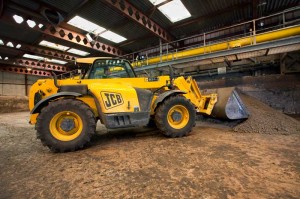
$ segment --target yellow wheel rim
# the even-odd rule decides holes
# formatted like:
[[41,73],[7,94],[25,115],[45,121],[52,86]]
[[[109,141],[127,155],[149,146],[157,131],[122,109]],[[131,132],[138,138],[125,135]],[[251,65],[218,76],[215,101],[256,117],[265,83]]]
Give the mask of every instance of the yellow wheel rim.
[[53,136],[57,139],[61,141],[70,141],[75,139],[81,134],[83,127],[83,123],[81,118],[76,113],[69,111],[64,111],[57,113],[51,120],[49,126],[50,131]]
[[184,106],[180,105],[175,105],[168,111],[167,118],[169,124],[172,128],[177,129],[181,129],[185,127],[188,123],[189,121],[189,113],[188,109]]

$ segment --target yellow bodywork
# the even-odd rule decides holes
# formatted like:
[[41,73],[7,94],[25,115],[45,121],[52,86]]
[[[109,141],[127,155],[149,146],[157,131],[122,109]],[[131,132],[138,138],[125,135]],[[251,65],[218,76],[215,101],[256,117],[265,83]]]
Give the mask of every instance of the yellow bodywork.
[[[104,114],[131,112],[134,112],[134,108],[140,108],[140,103],[136,92],[134,88],[148,89],[153,91],[162,87],[162,92],[169,91],[168,87],[164,87],[170,80],[170,76],[159,76],[157,81],[149,81],[149,79],[144,77],[130,78],[104,79],[72,79],[58,80],[58,84],[61,86],[66,85],[87,85],[89,91],[98,99],[101,109]],[[203,113],[210,115],[213,107],[217,100],[216,94],[206,95],[201,95],[200,91],[195,81],[190,76],[186,79],[179,77],[173,80],[176,89],[186,92],[186,94],[182,94],[193,103],[197,111]],[[38,92],[43,93],[43,99],[57,93],[58,90],[54,84],[54,79],[42,79],[44,80],[39,80],[31,87],[29,99],[29,107],[31,111],[34,107],[34,95]],[[87,95],[76,98],[82,101],[90,107],[96,117],[99,117],[99,115],[96,103],[92,96]],[[118,94],[122,95],[122,101],[120,98],[118,106],[108,108],[105,99],[107,93],[116,93],[113,99],[118,100]],[[151,114],[153,115],[155,111],[154,102],[160,94],[156,94],[153,98],[151,106]],[[38,114],[31,114],[30,123],[36,125]]]

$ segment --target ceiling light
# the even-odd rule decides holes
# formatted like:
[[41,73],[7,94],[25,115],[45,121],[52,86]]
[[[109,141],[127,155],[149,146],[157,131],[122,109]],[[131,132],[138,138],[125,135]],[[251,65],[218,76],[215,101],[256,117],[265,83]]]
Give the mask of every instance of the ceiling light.
[[4,45],[3,40],[0,39],[0,45]]
[[18,49],[21,48],[21,44],[17,44],[16,48]]
[[8,60],[8,57],[5,57],[4,60]]
[[36,26],[36,22],[32,20],[29,19],[26,21],[29,27],[32,28]]
[[23,57],[37,60],[44,60],[45,58],[40,56],[27,54],[24,54]]
[[67,23],[81,29],[94,34],[98,34],[106,30],[106,29],[94,23],[83,18],[79,16],[76,16],[67,22]]
[[0,58],[1,59],[2,59],[1,55]]
[[24,21],[23,17],[22,17],[18,15],[13,15],[13,17],[17,24],[18,23],[19,24],[23,22]]
[[33,69],[31,68],[25,68],[29,71],[31,71]]
[[67,52],[79,55],[84,56],[86,56],[90,54],[90,53],[80,50],[72,48],[67,51]]
[[11,43],[13,42],[9,42],[5,45],[9,47],[13,47],[15,46]]
[[63,51],[67,51],[65,50],[69,49],[69,47],[61,45],[54,43],[44,40],[42,40],[39,44],[39,45],[55,49]]
[[191,17],[191,15],[184,5],[182,3],[180,0],[174,0],[170,2],[163,5],[158,8],[170,21],[174,23],[181,20],[185,19],[189,17]]
[[157,5],[162,3],[166,1],[167,0],[150,0],[150,1],[153,5]]
[[47,62],[55,63],[60,64],[65,64],[68,62],[64,61],[63,61],[55,59],[46,59]]
[[38,27],[41,29],[43,26],[43,24],[39,24]]
[[105,31],[105,32],[99,35],[99,36],[114,42],[117,43],[119,43],[123,41],[127,40],[127,39],[111,31]]

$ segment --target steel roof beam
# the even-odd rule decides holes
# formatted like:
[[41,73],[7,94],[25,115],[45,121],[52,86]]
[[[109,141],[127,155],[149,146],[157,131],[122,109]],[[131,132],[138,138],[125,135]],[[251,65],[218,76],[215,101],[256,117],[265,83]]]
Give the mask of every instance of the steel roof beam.
[[[3,41],[4,45],[1,47],[9,48],[13,48],[7,46],[7,43],[10,42],[12,43],[14,47],[13,47],[14,49],[29,53],[31,53],[48,57],[60,59],[68,61],[73,61],[77,58],[75,56],[61,51],[55,50],[51,50],[44,48],[37,47],[27,44],[13,40],[8,38],[2,37],[0,35],[0,39]],[[20,47],[18,49],[17,46],[19,43]]]
[[51,72],[40,70],[34,70],[36,69],[29,70],[25,68],[16,66],[15,66],[8,65],[4,67],[0,67],[0,71],[5,72],[9,72],[21,74],[33,75],[40,76],[51,76]]
[[123,14],[134,21],[137,22],[145,28],[152,32],[155,35],[162,39],[166,42],[171,42],[172,38],[171,34],[169,33],[164,29],[136,8],[128,2],[124,0],[104,0],[107,4],[118,10]]
[[[24,21],[19,24],[17,24],[14,20],[12,16],[15,14],[11,13],[9,14],[5,13],[4,14],[1,18],[2,21],[7,23],[7,22],[18,25],[18,26],[23,27],[30,28],[26,22],[26,20],[30,18],[36,22],[36,25],[32,28],[30,29],[38,31],[42,33],[65,41],[74,43],[100,52],[116,56],[120,56],[124,53],[119,49],[115,47],[102,43],[98,41],[89,42],[86,36],[86,35],[69,30],[59,27],[54,27],[50,24],[44,21],[42,21],[38,19],[34,19],[31,17],[20,15],[20,16],[24,18]],[[41,27],[37,26],[40,24],[44,25]]]
[[38,69],[46,70],[51,71],[63,72],[67,72],[68,70],[68,68],[67,67],[62,65],[49,63],[41,61],[36,61],[28,59],[14,59],[10,60],[11,59],[7,60],[0,60],[0,63],[7,64],[12,65],[10,66],[22,67]]

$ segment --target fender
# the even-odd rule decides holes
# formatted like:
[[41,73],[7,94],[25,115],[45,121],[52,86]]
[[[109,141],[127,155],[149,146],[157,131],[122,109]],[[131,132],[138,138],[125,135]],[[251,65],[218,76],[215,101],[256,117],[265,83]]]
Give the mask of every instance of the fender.
[[40,113],[41,109],[47,105],[48,105],[49,101],[54,100],[61,97],[77,97],[82,96],[82,94],[75,92],[61,92],[54,94],[44,99],[43,99],[37,103],[31,111],[30,113],[32,114],[39,113]]
[[153,109],[155,109],[160,102],[161,102],[168,97],[174,94],[186,94],[186,92],[181,90],[169,90],[171,91],[167,91],[160,95],[156,99],[153,105]]

